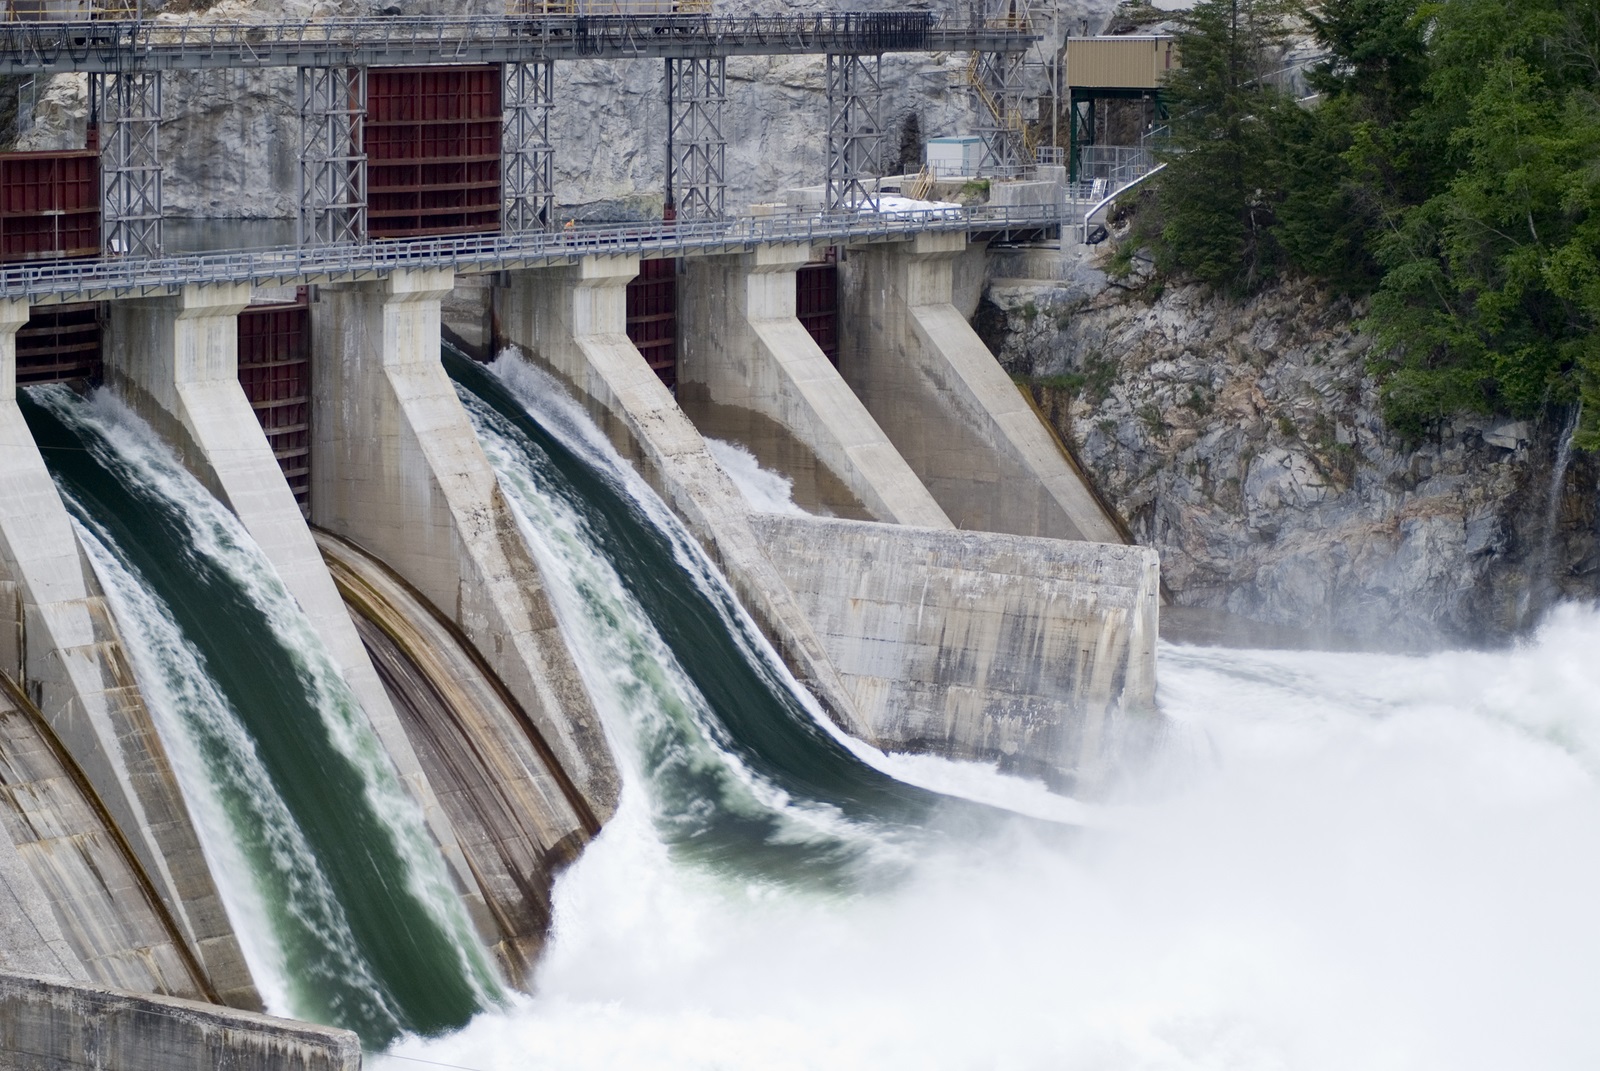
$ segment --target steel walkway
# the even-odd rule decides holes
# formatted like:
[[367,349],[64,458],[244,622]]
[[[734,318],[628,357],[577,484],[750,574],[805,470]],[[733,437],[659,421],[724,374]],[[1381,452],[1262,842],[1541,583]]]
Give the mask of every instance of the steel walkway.
[[229,251],[156,257],[50,261],[0,266],[0,299],[27,300],[31,305],[177,294],[184,286],[236,282],[269,285],[299,284],[378,279],[398,269],[448,268],[467,274],[555,266],[598,255],[636,255],[650,258],[733,253],[770,243],[835,244],[904,241],[922,232],[960,232],[1001,239],[1029,236],[1058,227],[1064,221],[1061,205],[1020,207],[978,207],[909,212],[840,213],[668,223],[589,226],[561,230]]

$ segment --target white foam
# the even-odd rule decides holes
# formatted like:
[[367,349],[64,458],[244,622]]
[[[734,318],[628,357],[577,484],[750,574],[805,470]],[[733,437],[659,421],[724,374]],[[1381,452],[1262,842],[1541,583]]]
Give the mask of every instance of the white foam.
[[790,515],[807,516],[807,512],[794,503],[792,497],[793,480],[779,473],[762,468],[758,460],[751,451],[737,443],[708,438],[705,442],[713,458],[734,483],[754,511]]

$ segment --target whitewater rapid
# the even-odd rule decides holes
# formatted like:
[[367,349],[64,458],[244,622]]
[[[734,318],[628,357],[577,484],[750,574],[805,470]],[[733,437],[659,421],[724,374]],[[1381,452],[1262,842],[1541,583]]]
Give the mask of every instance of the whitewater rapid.
[[[1154,1069],[1585,1069],[1599,1063],[1600,860],[1600,612],[1565,607],[1516,650],[1409,656],[1159,647],[1160,703],[1173,725],[1165,755],[1105,805],[1053,815],[1088,819],[1074,838],[1041,837],[1038,823],[1019,820],[977,838],[920,842],[899,880],[837,895],[697,862],[670,850],[649,779],[630,769],[619,814],[556,885],[553,934],[528,996],[446,1038],[405,1041],[373,1067],[418,1068],[417,1058],[472,1069]],[[1043,790],[981,767],[882,755],[875,765],[941,789],[1032,813]],[[639,714],[607,709],[608,726]]]

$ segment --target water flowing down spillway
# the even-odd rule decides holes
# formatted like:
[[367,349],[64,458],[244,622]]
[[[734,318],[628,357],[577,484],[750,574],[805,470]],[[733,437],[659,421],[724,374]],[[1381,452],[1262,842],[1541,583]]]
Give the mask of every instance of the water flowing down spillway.
[[[1600,957],[1600,709],[1600,613],[1564,608],[1523,648],[1421,657],[1160,647],[1162,706],[1175,727],[1165,753],[1108,804],[1085,808],[980,766],[881,755],[839,742],[788,684],[675,523],[550,384],[503,358],[490,374],[451,363],[480,436],[526,526],[567,632],[627,770],[620,813],[557,883],[553,933],[531,997],[482,1014],[457,1035],[405,1042],[373,1065],[399,1071],[417,1058],[467,1068],[772,1068],[1419,1069],[1586,1068],[1599,1061]],[[905,781],[1080,824],[1071,838],[1035,820],[953,822],[938,797]],[[730,642],[747,665],[717,695]],[[649,592],[649,575],[688,577],[689,590]]]
[[84,400],[62,387],[30,389],[24,412],[77,522],[80,537],[112,606],[140,684],[170,753],[248,961],[272,1010],[356,1030],[368,1046],[381,1047],[403,1032],[433,1033],[456,1026],[498,998],[497,982],[415,808],[405,794],[338,670],[269,563],[234,516],[189,475],[151,431],[108,396]]

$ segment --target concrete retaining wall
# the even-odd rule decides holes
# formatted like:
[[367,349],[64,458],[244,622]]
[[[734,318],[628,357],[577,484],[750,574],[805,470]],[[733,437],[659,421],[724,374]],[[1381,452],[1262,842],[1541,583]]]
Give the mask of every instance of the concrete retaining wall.
[[1116,714],[1139,716],[1154,711],[1154,653],[1158,608],[1158,556],[1149,548],[901,527],[841,520],[760,515],[751,520],[765,548],[799,599],[868,726],[867,739],[887,749],[929,751],[950,757],[994,761],[1069,788],[1091,788],[1102,779],[1107,756],[1106,720]]
[[246,1071],[359,1071],[362,1052],[357,1037],[349,1032],[186,1001],[69,984],[27,975],[0,973],[0,1071]]

